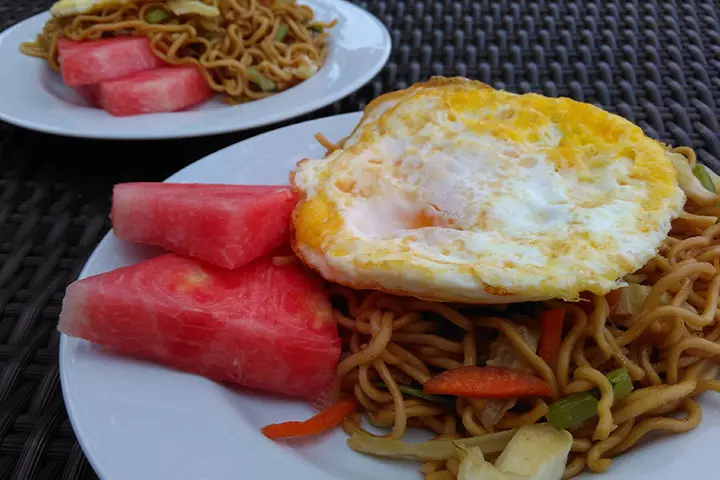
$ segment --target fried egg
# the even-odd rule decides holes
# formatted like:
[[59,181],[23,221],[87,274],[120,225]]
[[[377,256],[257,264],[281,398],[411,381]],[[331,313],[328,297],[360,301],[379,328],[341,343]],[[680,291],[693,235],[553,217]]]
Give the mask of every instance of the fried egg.
[[290,179],[301,198],[293,214],[293,247],[300,258],[328,280],[358,289],[372,289],[430,300],[490,304],[552,299],[578,300],[582,291],[603,294],[622,285],[622,277],[640,268],[653,257],[669,231],[672,220],[681,214],[685,198],[666,148],[629,121],[591,105],[564,98],[550,98],[534,94],[517,95],[462,78],[436,78],[378,98],[366,107],[362,120],[340,148],[320,159],[302,159]]
[[132,3],[132,0],[59,0],[50,8],[50,12],[53,16],[58,17],[69,16],[98,11],[104,9]]
[[[60,0],[51,7],[50,12],[55,17],[71,16],[80,14],[96,12],[103,9],[134,3],[137,0]],[[220,11],[214,6],[206,4],[199,0],[168,0],[167,3],[169,9],[177,15],[184,15],[193,14],[212,18],[220,15]]]

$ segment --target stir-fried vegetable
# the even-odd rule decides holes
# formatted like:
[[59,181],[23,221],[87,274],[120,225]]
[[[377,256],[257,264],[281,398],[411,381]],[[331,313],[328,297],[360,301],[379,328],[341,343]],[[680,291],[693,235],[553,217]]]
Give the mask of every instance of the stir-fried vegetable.
[[[677,172],[678,183],[689,198],[699,205],[704,206],[716,205],[718,202],[718,196],[704,187],[699,178],[693,172],[684,155],[670,153],[670,157]],[[705,175],[710,175],[706,170]]]
[[[433,395],[424,392],[420,389],[415,388],[403,385],[398,385],[399,390],[406,395],[442,405],[451,406],[455,405],[455,399],[449,396]],[[376,386],[387,389],[387,385],[382,382],[375,382]]]
[[540,315],[541,325],[541,330],[540,341],[538,351],[538,355],[550,365],[554,365],[557,359],[562,339],[563,324],[565,313],[564,309],[555,309],[543,311]]
[[[580,425],[589,419],[597,415],[598,399],[599,392],[596,390],[585,392],[572,394],[551,404],[547,416],[547,420],[554,426],[561,429],[568,428]],[[626,368],[621,368],[605,375],[613,386],[614,400],[616,403],[629,395],[633,389],[632,381]]]
[[254,67],[248,67],[248,76],[249,80],[257,86],[264,92],[272,91],[276,89],[276,83],[261,73]]
[[[507,336],[501,333],[490,345],[490,356],[485,363],[487,366],[500,367],[516,370],[522,370],[532,373],[532,368]],[[517,402],[516,398],[484,401],[479,418],[483,426],[491,431],[509,409],[514,407]],[[516,330],[526,344],[536,351],[540,340],[538,331],[526,325],[517,324]]]
[[169,13],[163,9],[157,8],[149,11],[145,17],[145,21],[149,23],[154,24],[160,23],[164,21],[170,17]]
[[474,446],[473,448],[457,449],[463,453],[457,455],[461,457],[461,463],[458,472],[458,480],[526,480],[525,477],[498,469],[489,462],[485,460],[482,450]]
[[[647,298],[651,290],[650,286],[631,283],[629,285],[617,290],[620,294],[615,314],[621,316],[634,316],[640,313]],[[661,304],[668,304],[672,298],[666,292],[661,297]]]
[[518,475],[524,479],[533,480],[559,480],[563,475],[568,455],[572,445],[572,435],[565,430],[559,430],[548,424],[536,424],[521,427],[495,462],[495,467],[502,471]]
[[278,27],[278,28],[276,32],[274,40],[277,42],[283,42],[289,32],[289,27],[286,23],[281,23]]
[[552,390],[549,384],[544,380],[528,372],[506,368],[487,366],[483,367],[473,366],[465,366],[444,371],[428,380],[424,385],[424,393],[485,398],[513,398],[527,396],[552,396]]
[[321,34],[324,33],[324,27],[321,25],[317,24],[313,24],[308,27],[313,31],[313,32]]
[[168,0],[167,3],[168,8],[176,15],[188,15],[192,14],[209,18],[214,18],[220,15],[220,10],[215,6],[206,4],[198,0]]
[[311,435],[322,433],[335,427],[341,424],[344,419],[355,411],[356,407],[356,402],[354,398],[346,398],[333,404],[309,419],[301,422],[297,421],[293,421],[268,425],[262,429],[262,433],[269,438],[273,439]]
[[354,433],[347,441],[350,448],[361,453],[388,458],[418,460],[422,461],[441,460],[447,460],[452,456],[456,445],[469,448],[477,447],[487,454],[501,453],[517,431],[514,429],[486,435],[457,440],[438,440],[414,444],[382,437],[375,437],[360,433]]
[[718,194],[716,188],[705,166],[698,163],[693,169],[693,173],[698,179],[702,185],[706,189],[714,194]]
[[298,78],[305,80],[313,76],[318,71],[318,67],[313,63],[308,63],[306,64],[302,64],[298,67],[291,70],[294,75]]
[[634,284],[629,284],[628,286],[621,289],[620,301],[616,310],[616,315],[629,316],[637,315],[641,311],[645,301],[652,288],[649,286]]

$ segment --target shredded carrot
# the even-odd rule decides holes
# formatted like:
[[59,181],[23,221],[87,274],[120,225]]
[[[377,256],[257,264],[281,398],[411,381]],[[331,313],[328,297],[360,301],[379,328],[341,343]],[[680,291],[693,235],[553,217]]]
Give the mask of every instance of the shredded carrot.
[[319,434],[329,430],[341,424],[344,419],[355,411],[356,407],[356,403],[355,399],[350,397],[341,400],[331,405],[309,419],[304,421],[292,421],[267,425],[262,429],[262,433],[267,437],[271,439],[313,435]]
[[466,366],[447,370],[426,381],[423,389],[425,393],[485,398],[512,398],[526,396],[552,396],[552,390],[549,384],[544,380],[529,372],[500,367],[490,367]]
[[553,309],[544,311],[540,314],[541,326],[541,333],[538,351],[538,355],[550,365],[554,366],[557,360],[562,338],[563,325],[565,313],[564,309]]

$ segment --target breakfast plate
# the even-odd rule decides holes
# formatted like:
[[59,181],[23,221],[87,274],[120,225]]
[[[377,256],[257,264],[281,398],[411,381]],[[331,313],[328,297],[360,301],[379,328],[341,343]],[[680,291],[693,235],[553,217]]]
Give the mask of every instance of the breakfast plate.
[[387,62],[391,48],[390,36],[384,25],[370,13],[343,0],[308,0],[299,3],[310,5],[319,21],[339,20],[337,25],[330,30],[329,53],[325,63],[315,75],[300,84],[267,98],[234,106],[223,103],[219,96],[197,107],[180,112],[153,114],[128,117],[115,117],[100,109],[93,108],[77,93],[63,84],[59,76],[49,68],[43,60],[26,56],[19,52],[20,44],[34,39],[49,17],[49,13],[41,13],[18,24],[0,34],[0,58],[4,66],[0,74],[0,90],[7,93],[0,100],[0,119],[16,125],[49,133],[78,137],[116,139],[150,139],[191,137],[237,131],[274,123],[313,111],[336,101],[359,89],[374,77]]
[[[280,421],[308,418],[315,410],[304,402],[240,389],[231,389],[204,378],[114,354],[85,341],[63,335],[61,339],[60,364],[63,393],[73,428],[90,462],[100,477],[106,480],[139,480],[165,478],[183,480],[243,478],[347,479],[379,479],[416,480],[421,478],[417,464],[382,460],[361,455],[347,448],[345,433],[338,429],[315,438],[274,443],[259,432],[264,425]],[[320,131],[331,141],[338,141],[348,135],[360,118],[359,113],[316,120],[275,130],[229,147],[192,164],[169,178],[170,182],[193,183],[287,184],[289,173],[302,158],[320,158],[325,150],[312,137]],[[708,478],[714,467],[714,441],[720,434],[720,397],[714,394],[705,394],[700,400],[704,414],[700,427],[688,433],[646,441],[628,453],[617,458],[601,479],[652,478],[662,480],[681,478]],[[125,242],[109,233],[90,258],[81,275],[85,277],[139,262],[156,254],[158,250]]]

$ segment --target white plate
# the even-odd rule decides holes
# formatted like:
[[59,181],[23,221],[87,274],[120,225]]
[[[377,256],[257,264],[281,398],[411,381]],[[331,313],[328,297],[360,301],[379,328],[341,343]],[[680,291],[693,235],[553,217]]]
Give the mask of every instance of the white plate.
[[[62,336],[60,353],[61,378],[66,405],[77,436],[95,471],[105,480],[161,480],[292,479],[296,480],[365,479],[422,480],[415,463],[378,460],[355,453],[346,446],[346,435],[339,430],[323,436],[298,442],[275,443],[261,436],[260,428],[268,423],[307,418],[314,410],[304,403],[248,391],[234,391],[206,379],[155,365],[110,354],[87,342]],[[322,132],[332,140],[338,140],[347,135],[359,119],[359,114],[349,114],[294,125],[264,134],[222,150],[185,168],[168,179],[173,182],[235,183],[242,184],[286,183],[289,171],[303,157],[318,158],[325,152],[312,138],[315,133]],[[652,478],[656,480],[715,478],[717,440],[720,436],[720,396],[712,394],[703,397],[704,415],[701,426],[690,433],[656,440],[617,460],[605,475],[592,477],[598,480],[616,480],[632,478]],[[100,244],[81,273],[83,277],[142,261],[155,252],[119,240],[110,233]]]
[[391,43],[388,31],[378,19],[363,9],[342,0],[300,0],[313,8],[318,19],[328,21],[337,18],[338,24],[330,32],[330,52],[325,64],[312,78],[290,89],[268,98],[232,107],[222,103],[218,97],[198,107],[180,112],[124,117],[114,117],[103,110],[91,107],[74,91],[63,84],[59,76],[49,68],[43,60],[26,56],[19,52],[19,44],[33,40],[49,17],[49,13],[42,13],[20,23],[0,34],[0,119],[24,127],[45,132],[76,137],[118,139],[151,139],[189,137],[236,131],[277,122],[310,112],[335,102],[362,87],[380,71],[389,58]]

